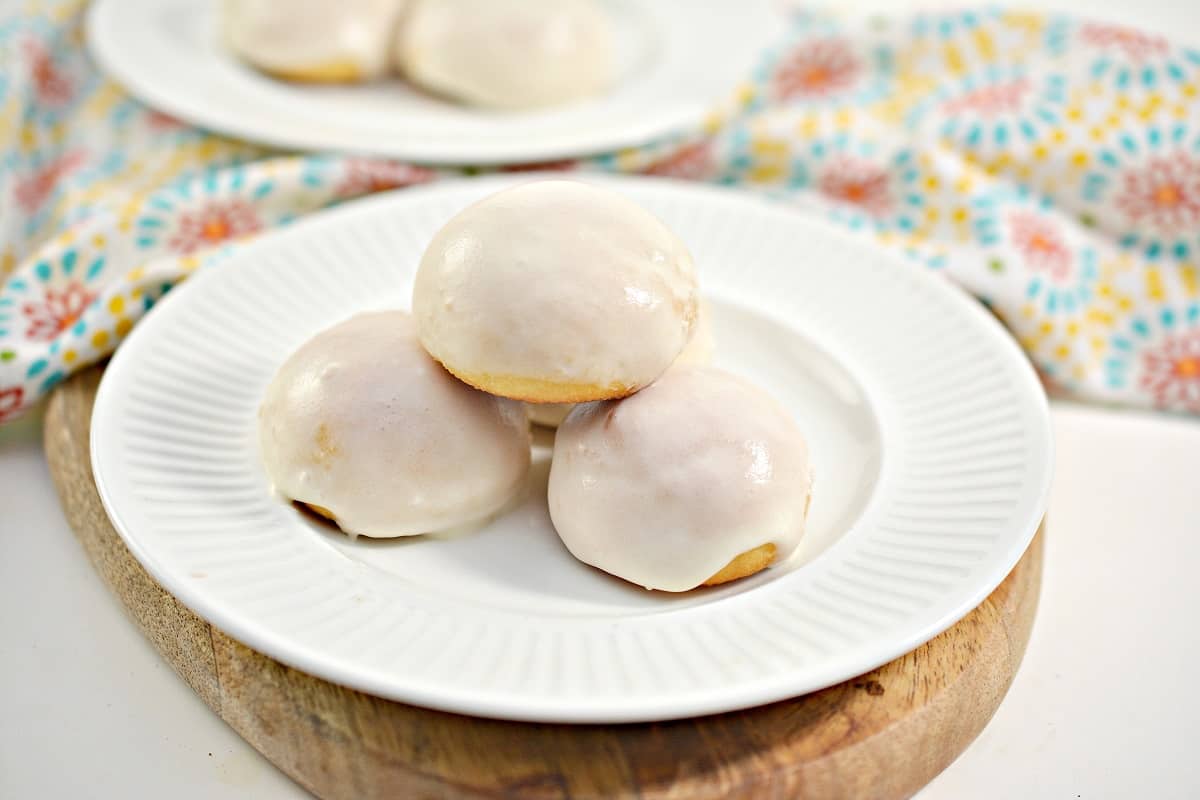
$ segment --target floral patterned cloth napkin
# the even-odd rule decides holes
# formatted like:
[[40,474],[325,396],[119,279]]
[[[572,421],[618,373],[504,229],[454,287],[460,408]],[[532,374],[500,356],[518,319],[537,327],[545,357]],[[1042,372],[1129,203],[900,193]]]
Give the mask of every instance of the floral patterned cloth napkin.
[[[1136,30],[1046,14],[985,10],[859,20],[799,12],[731,104],[690,137],[581,161],[532,166],[644,173],[740,186],[825,218],[954,281],[980,299],[1007,324],[1048,383],[1091,400],[1200,413],[1200,52]],[[348,198],[464,173],[381,160],[328,155],[287,156],[199,131],[138,103],[100,75],[82,47],[82,2],[75,0],[32,2],[0,22],[0,422],[18,416],[69,374],[110,354],[157,299],[198,268],[219,268],[221,256],[247,238]]]

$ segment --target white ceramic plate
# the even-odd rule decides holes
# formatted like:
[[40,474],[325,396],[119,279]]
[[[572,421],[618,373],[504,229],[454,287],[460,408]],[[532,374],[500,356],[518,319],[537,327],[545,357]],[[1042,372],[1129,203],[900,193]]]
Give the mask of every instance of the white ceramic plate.
[[650,179],[591,179],[623,192],[664,219],[691,247],[713,309],[717,364],[763,384],[789,407],[809,437],[816,476],[809,531],[797,557],[739,583],[677,595],[645,591],[576,562],[559,542],[548,518],[545,497],[549,450],[539,447],[528,494],[519,506],[481,531],[455,539],[351,540],[272,496],[256,446],[256,406],[278,365],[310,335],[362,309],[408,306],[412,274],[431,233],[463,206],[515,180],[512,176],[439,184],[353,203],[263,238],[171,294],[136,329],[108,367],[94,408],[92,464],[104,504],[132,552],[164,587],[209,621],[254,648],[304,671],[381,696],[458,712],[526,720],[625,721],[660,719],[737,709],[816,690],[874,668],[924,643],[972,609],[1002,580],[1028,545],[1044,510],[1052,459],[1046,401],[1032,370],[1009,336],[981,307],[945,282],[791,210],[729,191]]
[[481,164],[528,162],[580,156],[636,145],[697,124],[747,76],[780,23],[771,0],[739,0],[735,8],[724,0],[605,0],[618,31],[619,77],[613,89],[601,96],[557,109],[523,113],[489,112],[468,108],[422,94],[395,80],[357,87],[320,87],[281,83],[238,62],[218,40],[217,0],[96,0],[90,10],[87,31],[90,48],[102,69],[143,101],[189,122],[241,138],[287,148],[364,152],[428,163]]

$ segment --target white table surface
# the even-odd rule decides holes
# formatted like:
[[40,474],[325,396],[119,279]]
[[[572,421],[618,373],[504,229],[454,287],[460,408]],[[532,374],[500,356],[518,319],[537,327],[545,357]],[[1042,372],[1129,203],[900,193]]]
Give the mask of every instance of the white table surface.
[[[1054,409],[1058,461],[1050,508],[1041,606],[1023,666],[993,721],[965,753],[918,796],[920,800],[1036,798],[1145,798],[1191,800],[1200,796],[1200,760],[1193,754],[1200,737],[1200,694],[1193,679],[1200,653],[1200,421],[1057,404]],[[0,798],[170,797],[174,800],[241,798],[273,800],[308,796],[221,722],[167,666],[127,618],[90,566],[62,516],[41,450],[40,419],[34,417],[0,429]],[[1200,8],[1191,0],[1056,0],[1037,7],[1081,11],[1200,42]],[[954,5],[953,0],[914,2],[858,0],[840,6],[873,11]]]

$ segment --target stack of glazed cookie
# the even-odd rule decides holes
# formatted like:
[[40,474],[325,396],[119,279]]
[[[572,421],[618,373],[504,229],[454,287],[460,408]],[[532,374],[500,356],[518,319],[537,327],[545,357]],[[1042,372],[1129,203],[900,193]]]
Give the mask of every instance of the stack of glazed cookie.
[[742,578],[790,556],[805,530],[812,476],[805,440],[791,416],[768,394],[745,380],[707,365],[712,346],[688,248],[660,221],[619,194],[577,182],[544,179],[501,191],[458,213],[431,239],[415,278],[411,315],[398,311],[362,314],[317,335],[292,355],[275,375],[260,409],[260,439],[266,469],[280,494],[332,520],[352,536],[393,537],[435,532],[493,518],[521,491],[530,462],[530,421],[557,425],[548,490],[549,516],[567,549],[585,563],[650,589],[683,591]]
[[500,109],[529,109],[553,106],[599,93],[613,81],[615,44],[611,21],[594,0],[308,0],[223,0],[223,38],[234,55],[264,73],[287,80],[308,83],[359,83],[397,73],[421,88],[465,104]]

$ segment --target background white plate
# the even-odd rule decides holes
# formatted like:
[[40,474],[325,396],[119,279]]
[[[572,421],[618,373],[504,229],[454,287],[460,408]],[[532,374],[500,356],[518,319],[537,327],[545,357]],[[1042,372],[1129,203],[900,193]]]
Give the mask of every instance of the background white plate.
[[359,310],[408,305],[412,272],[429,237],[454,211],[518,178],[506,176],[415,188],[331,210],[250,245],[169,295],[126,340],[106,372],[92,418],[93,465],[102,500],[131,550],[163,586],[208,620],[252,647],[310,673],[382,696],[459,712],[527,720],[622,721],[661,719],[747,707],[811,691],[869,670],[925,642],[976,606],[1006,575],[1030,541],[1044,510],[1052,459],[1046,401],[1032,370],[1009,336],[982,308],[945,282],[792,211],[734,192],[652,179],[588,179],[621,191],[662,217],[691,247],[713,308],[718,364],[764,384],[792,410],[809,437],[817,476],[808,534],[796,558],[744,581],[680,595],[646,592],[574,561],[552,531],[544,498],[548,450],[538,449],[530,493],[516,509],[473,536],[354,542],[272,496],[256,450],[255,412],[262,390],[285,357],[313,333]]
[[491,112],[467,108],[420,93],[395,80],[357,87],[317,87],[276,81],[237,61],[218,39],[216,0],[94,0],[89,13],[87,32],[90,49],[102,69],[142,101],[194,124],[248,140],[295,149],[341,150],[376,154],[429,163],[480,164],[528,162],[587,155],[636,145],[697,124],[748,75],[782,21],[768,0],[604,0],[616,23],[619,46],[619,79],[607,94],[556,109],[519,113]]

